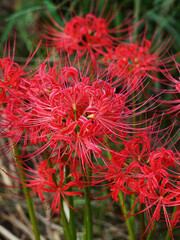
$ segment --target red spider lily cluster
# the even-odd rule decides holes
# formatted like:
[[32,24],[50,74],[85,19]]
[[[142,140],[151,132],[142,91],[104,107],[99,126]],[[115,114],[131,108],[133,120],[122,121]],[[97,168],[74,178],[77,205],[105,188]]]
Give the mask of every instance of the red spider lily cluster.
[[[163,123],[168,117],[168,111],[177,118],[180,107],[179,95],[180,91],[180,82],[172,76],[167,65],[171,60],[179,72],[179,64],[173,57],[164,58],[166,43],[158,49],[158,45],[144,36],[142,43],[132,37],[133,26],[123,28],[123,24],[114,29],[109,28],[111,17],[107,20],[91,13],[82,17],[76,16],[66,22],[64,27],[58,25],[48,13],[51,23],[44,23],[41,36],[48,47],[55,47],[56,53],[50,54],[44,62],[39,63],[36,68],[26,72],[26,67],[35,53],[29,58],[23,67],[16,63],[14,58],[6,57],[0,59],[0,92],[1,136],[9,138],[11,143],[0,147],[5,153],[17,144],[22,151],[19,159],[22,163],[21,167],[26,176],[26,180],[16,178],[23,186],[31,189],[31,195],[37,194],[42,203],[49,202],[53,214],[60,214],[62,199],[74,209],[68,201],[68,197],[84,197],[83,189],[91,187],[97,188],[97,199],[105,199],[109,197],[118,202],[122,193],[123,195],[122,213],[128,198],[133,199],[134,203],[124,215],[125,219],[138,214],[145,214],[148,222],[146,232],[154,226],[154,222],[165,221],[171,236],[173,239],[172,229],[178,226],[180,213],[180,173],[180,154],[178,150],[178,133],[175,133],[177,120],[162,130]],[[162,91],[170,96],[170,101],[161,101],[159,92],[155,97],[153,84],[158,80],[158,73],[165,75],[162,81],[165,87]],[[122,39],[114,36],[119,32],[129,34],[133,40],[129,43],[126,35]],[[158,108],[168,104],[168,110],[163,113]],[[99,196],[105,188],[108,196],[103,197]],[[89,193],[88,197],[95,198]],[[74,55],[74,60],[70,60]]]
[[[107,184],[110,189],[110,194],[114,201],[119,201],[119,195],[121,191],[124,193],[124,202],[126,201],[127,197],[132,195],[134,199],[134,204],[131,210],[131,213],[138,204],[145,206],[143,210],[138,206],[135,214],[142,212],[146,212],[148,221],[149,222],[148,227],[152,227],[154,221],[164,220],[165,221],[170,232],[172,231],[172,227],[178,223],[180,214],[179,209],[173,214],[168,213],[169,209],[179,205],[179,181],[178,183],[179,156],[179,152],[174,152],[170,149],[164,146],[158,147],[158,138],[155,139],[153,145],[151,137],[145,131],[140,134],[134,135],[133,139],[124,139],[123,142],[124,149],[119,152],[113,152],[111,156],[111,162],[104,167],[98,170],[99,177],[98,181],[104,181],[104,178],[108,180]],[[130,213],[129,213],[124,217],[129,217]]]

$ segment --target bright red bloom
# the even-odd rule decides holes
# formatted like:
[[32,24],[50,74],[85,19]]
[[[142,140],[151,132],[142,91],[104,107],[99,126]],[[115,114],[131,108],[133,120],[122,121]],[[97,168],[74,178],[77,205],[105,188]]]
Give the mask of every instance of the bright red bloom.
[[24,71],[18,64],[14,62],[9,58],[2,58],[4,59],[0,59],[0,102],[2,103],[6,103],[12,96],[15,97],[19,97],[23,94],[23,90],[21,86],[25,80],[25,79],[22,78],[25,76],[25,72]]
[[[86,76],[81,76],[77,69],[70,67],[63,67],[58,75],[50,75],[51,71],[41,73],[41,78],[37,75],[31,80],[33,87],[28,93],[29,105],[33,106],[32,110],[28,113],[29,121],[27,120],[26,125],[30,134],[29,139],[32,143],[36,143],[40,141],[45,144],[43,148],[51,147],[55,152],[59,145],[60,144],[70,155],[78,156],[84,164],[92,162],[90,154],[92,152],[98,157],[100,157],[103,149],[107,148],[104,144],[104,140],[103,136],[105,135],[111,138],[111,135],[115,139],[124,134],[122,133],[127,131],[127,125],[125,121],[130,115],[129,110],[126,106],[126,95],[121,93],[115,93],[115,88],[112,87],[110,83],[97,79],[92,84],[90,78]],[[41,80],[40,89],[38,85],[39,80]],[[37,81],[36,88],[34,86]]]
[[[61,209],[61,199],[63,199],[69,204],[66,199],[66,196],[82,196],[82,192],[80,191],[73,191],[73,189],[69,190],[69,188],[75,188],[80,187],[83,185],[76,180],[72,180],[67,183],[66,181],[64,169],[66,165],[62,166],[60,164],[58,169],[48,167],[48,161],[51,161],[51,159],[47,159],[42,162],[37,166],[39,168],[36,170],[27,167],[28,173],[27,177],[29,178],[27,185],[29,188],[33,189],[34,193],[38,193],[39,197],[43,203],[44,202],[51,201],[51,210],[55,213],[59,213]],[[49,196],[50,193],[50,198]]]
[[51,24],[47,23],[43,23],[43,29],[40,30],[40,36],[47,41],[50,47],[54,47],[59,50],[64,50],[70,54],[74,53],[78,53],[79,58],[84,55],[88,56],[89,55],[92,62],[94,66],[96,66],[97,58],[102,55],[104,55],[108,48],[111,48],[120,39],[113,36],[117,33],[127,33],[134,28],[129,26],[129,21],[131,20],[126,19],[126,24],[122,23],[118,26],[114,28],[109,28],[109,26],[116,15],[116,13],[114,13],[113,17],[109,17],[109,19],[104,19],[101,12],[100,17],[98,17],[92,13],[87,14],[83,17],[81,16],[77,16],[73,17],[70,21],[66,22],[61,13],[62,21],[63,19],[65,27],[61,26],[51,17],[49,13],[47,13],[51,21]]
[[139,86],[143,87],[143,82],[146,77],[150,77],[154,82],[159,79],[157,77],[157,72],[159,72],[161,67],[165,64],[172,60],[169,58],[165,58],[164,56],[168,49],[167,44],[168,46],[169,40],[160,46],[158,46],[158,42],[154,47],[153,41],[147,40],[144,33],[143,40],[136,39],[138,40],[133,40],[133,37],[131,37],[129,43],[120,43],[117,47],[109,49],[108,54],[105,55],[105,60],[109,66],[111,73],[115,75],[120,76],[122,80],[122,84],[126,87],[130,88]]
[[8,57],[4,57],[6,56],[6,48],[5,46],[4,56],[0,61],[0,107],[2,103],[6,103],[10,100],[13,99],[17,100],[23,98],[30,86],[30,82],[28,80],[28,75],[30,75],[30,72],[25,72],[25,69],[28,64],[31,60],[39,48],[41,41],[38,45],[36,49],[33,53],[29,55],[25,64],[21,67],[18,63],[14,61],[15,46],[15,42],[14,40],[13,55],[12,57],[10,57],[10,49],[8,49]]
[[[30,111],[32,110],[32,106],[29,104],[28,96],[28,92],[30,88],[31,84],[30,78],[35,72],[35,70],[31,71],[25,71],[26,67],[33,57],[37,51],[40,45],[40,42],[36,49],[33,53],[31,52],[25,63],[22,67],[14,61],[15,47],[15,40],[14,42],[13,51],[13,55],[14,56],[10,57],[10,44],[8,44],[8,50],[6,54],[6,46],[4,52],[4,56],[0,61],[0,112],[1,116],[0,121],[1,136],[10,138],[12,141],[12,143],[16,145],[22,137],[24,131],[26,127],[26,122],[29,117]],[[6,146],[2,146],[3,150],[8,148],[8,143]],[[7,55],[9,57],[5,57]]]
[[[123,143],[124,149],[118,152],[111,152],[111,161],[104,167],[100,167],[95,174],[97,178],[97,182],[103,182],[103,177],[110,182],[106,184],[110,186],[111,195],[114,201],[118,201],[120,191],[124,192],[124,199],[126,199],[128,195],[132,195],[136,196],[135,202],[133,209],[137,203],[144,204],[145,207],[143,211],[146,212],[149,223],[147,229],[152,227],[154,221],[165,221],[170,232],[172,235],[172,227],[170,222],[175,225],[178,223],[179,213],[175,214],[169,213],[169,208],[171,213],[174,207],[179,205],[179,198],[180,194],[179,189],[179,153],[165,148],[165,144],[163,147],[156,147],[156,141],[159,141],[158,138],[151,140],[151,135],[142,132],[141,134],[135,135],[130,141],[125,138]],[[127,217],[131,215],[132,208],[127,216]],[[98,178],[98,170],[100,174]]]

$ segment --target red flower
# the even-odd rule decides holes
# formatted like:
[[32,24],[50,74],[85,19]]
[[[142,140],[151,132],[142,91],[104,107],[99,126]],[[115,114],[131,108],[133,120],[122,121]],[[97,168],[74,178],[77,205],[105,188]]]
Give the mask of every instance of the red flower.
[[[130,140],[126,140],[127,136],[126,136],[121,144],[122,149],[117,152],[111,151],[111,159],[107,164],[107,165],[96,170],[94,175],[97,180],[97,183],[102,183],[105,178],[108,181],[107,186],[109,186],[113,200],[118,202],[120,190],[124,193],[124,201],[128,196],[134,194],[135,200],[134,205],[127,215],[126,217],[130,216],[132,211],[138,202],[145,205],[145,209],[143,210],[146,214],[149,222],[146,231],[153,226],[154,221],[165,221],[170,232],[171,235],[172,233],[171,221],[174,226],[178,223],[179,215],[179,211],[175,214],[171,214],[172,208],[179,205],[179,198],[180,194],[179,189],[179,153],[166,148],[165,143],[163,147],[157,147],[156,145],[159,140],[157,135],[155,139],[151,138],[151,134],[142,133],[136,135]],[[134,214],[138,214],[137,210]]]
[[4,59],[0,59],[0,102],[2,103],[6,103],[12,97],[18,97],[23,94],[22,90],[21,85],[25,79],[23,79],[23,76],[25,76],[25,72],[23,70],[18,64],[14,62],[9,58],[2,58]]
[[43,29],[41,25],[39,32],[41,37],[47,41],[50,47],[54,47],[59,50],[63,50],[71,54],[77,52],[79,57],[85,55],[89,55],[92,62],[94,66],[96,66],[97,58],[105,53],[107,49],[113,47],[113,44],[117,42],[119,38],[113,37],[117,33],[128,33],[134,27],[129,27],[130,20],[126,19],[126,24],[122,23],[118,26],[112,29],[109,28],[110,23],[111,23],[116,15],[114,12],[114,16],[107,19],[102,18],[102,12],[99,17],[92,13],[86,14],[84,17],[80,16],[76,16],[69,21],[67,23],[61,13],[61,16],[64,22],[65,27],[58,24],[52,17],[49,13],[47,13],[52,24],[46,23],[48,22],[43,23]]
[[90,153],[93,153],[96,157],[100,157],[103,150],[108,148],[104,144],[104,135],[116,139],[123,135],[127,130],[127,125],[125,121],[130,115],[129,109],[126,106],[126,95],[121,93],[115,93],[115,88],[108,82],[97,78],[96,81],[91,83],[90,77],[82,76],[82,73],[73,67],[63,67],[57,76],[51,68],[50,71],[37,74],[34,77],[31,81],[33,86],[33,88],[28,91],[28,105],[32,106],[32,110],[28,113],[26,122],[27,130],[30,134],[28,139],[33,144],[40,142],[45,145],[38,151],[40,152],[46,148],[51,147],[55,153],[56,152],[60,144],[64,150],[65,148],[70,156],[78,157],[83,164],[83,165],[90,162],[92,164]]
[[[145,32],[142,40],[138,37],[136,40],[131,36],[129,39],[129,43],[122,42],[118,46],[114,48],[110,48],[105,56],[105,61],[109,66],[110,72],[114,75],[120,76],[125,87],[130,88],[140,86],[143,88],[143,83],[146,77],[152,78],[154,82],[158,80],[157,76],[157,72],[164,71],[159,67],[163,68],[165,64],[171,61],[172,59],[168,57],[163,57],[168,50],[169,39],[165,42],[160,47],[157,42],[155,45],[151,39],[151,41],[146,39]],[[154,40],[154,35],[152,39]]]
[[[71,188],[69,191],[69,188],[80,187],[83,185],[76,180],[78,179],[69,181],[68,183],[66,182],[64,170],[65,164],[62,168],[61,163],[57,169],[48,167],[48,161],[51,161],[51,159],[47,159],[42,162],[38,165],[38,170],[35,170],[28,167],[27,170],[28,172],[27,177],[30,178],[27,184],[29,188],[33,189],[34,193],[38,193],[40,199],[44,202],[51,201],[51,208],[54,214],[55,213],[59,213],[61,209],[60,205],[61,203],[61,198],[62,198],[69,204],[66,199],[66,196],[82,196],[82,192],[78,191],[73,191]],[[53,163],[54,167],[56,166]],[[55,161],[56,163],[57,165],[57,161]],[[50,193],[50,198],[49,196]]]
[[[25,69],[28,64],[31,60],[37,51],[40,45],[40,42],[38,45],[35,51],[30,55],[29,56],[24,66],[20,67],[20,65],[14,61],[15,44],[15,40],[14,43],[13,54],[12,58],[10,57],[11,56],[5,57],[6,53],[6,46],[5,49],[4,56],[0,61],[0,107],[2,103],[6,103],[13,98],[14,99],[19,99],[25,95],[29,87],[28,78],[27,76],[30,75],[30,72],[25,72]],[[8,55],[10,55],[10,49],[8,49]]]

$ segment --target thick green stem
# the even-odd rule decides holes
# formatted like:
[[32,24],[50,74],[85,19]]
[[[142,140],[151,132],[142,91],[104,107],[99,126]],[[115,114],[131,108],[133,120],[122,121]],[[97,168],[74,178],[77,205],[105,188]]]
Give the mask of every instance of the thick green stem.
[[[84,240],[93,240],[93,233],[92,216],[91,203],[91,199],[89,198],[90,194],[90,187],[85,187],[85,207],[84,224]],[[87,168],[87,176],[84,176],[84,180],[89,182],[89,178],[88,178],[90,175],[90,173]]]
[[[32,226],[33,231],[35,240],[40,240],[40,235],[38,226],[33,205],[32,200],[30,196],[30,189],[27,187],[23,186],[23,189],[27,206],[28,207],[28,211],[30,219]],[[25,183],[26,181],[26,177],[23,169],[23,165],[20,159],[20,152],[18,148],[18,145],[15,145],[13,148],[13,150],[17,165],[21,180]]]
[[[70,218],[70,229],[72,237],[72,240],[76,240],[76,231],[75,216],[75,211],[70,207],[69,206]],[[69,203],[73,208],[74,204],[74,201],[73,196],[69,196],[68,201],[69,199]]]
[[70,231],[68,223],[64,210],[63,203],[63,199],[61,199],[61,205],[60,214],[62,222],[64,235],[66,240],[72,240]]
[[[127,218],[125,222],[129,235],[129,240],[135,240],[134,232],[132,226],[132,222],[131,224],[130,218]],[[124,203],[123,195],[121,191],[119,194],[120,204],[123,210],[123,214],[126,216],[128,213],[126,206]]]

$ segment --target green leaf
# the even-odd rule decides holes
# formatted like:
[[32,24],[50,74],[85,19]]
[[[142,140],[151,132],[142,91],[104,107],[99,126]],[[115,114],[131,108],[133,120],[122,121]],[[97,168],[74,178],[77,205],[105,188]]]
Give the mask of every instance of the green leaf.
[[146,16],[147,16],[148,19],[153,21],[157,23],[161,28],[161,30],[163,29],[171,33],[174,37],[178,43],[179,45],[180,43],[180,35],[178,31],[172,26],[171,26],[169,22],[170,22],[169,17],[166,17],[166,18],[159,15],[151,11],[148,11]]
[[2,33],[1,38],[1,43],[4,44],[6,40],[7,39],[10,32],[15,22],[15,19],[12,18],[7,24]]

